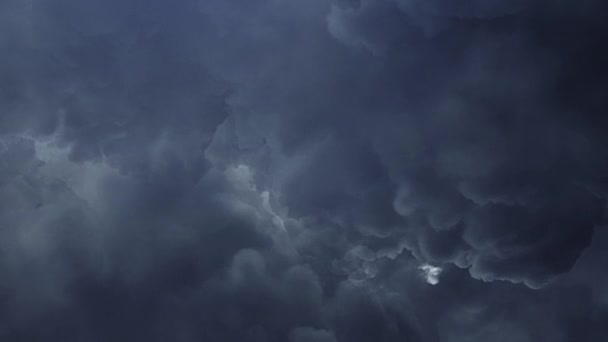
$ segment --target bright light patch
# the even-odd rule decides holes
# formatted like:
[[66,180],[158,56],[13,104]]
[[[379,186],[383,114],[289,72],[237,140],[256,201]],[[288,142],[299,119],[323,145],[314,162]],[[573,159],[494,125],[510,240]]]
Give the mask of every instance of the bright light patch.
[[439,282],[439,277],[443,269],[439,267],[432,266],[428,264],[424,264],[419,267],[419,268],[423,273],[424,276],[427,283],[433,285],[437,285]]

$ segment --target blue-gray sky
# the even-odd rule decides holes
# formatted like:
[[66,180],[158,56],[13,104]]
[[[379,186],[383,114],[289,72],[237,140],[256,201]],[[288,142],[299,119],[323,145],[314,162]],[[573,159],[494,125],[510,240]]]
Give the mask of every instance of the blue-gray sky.
[[605,221],[608,192],[608,99],[607,5],[604,1],[488,0],[3,0],[0,5],[0,340],[34,341],[411,342],[605,342],[608,338],[608,235]]

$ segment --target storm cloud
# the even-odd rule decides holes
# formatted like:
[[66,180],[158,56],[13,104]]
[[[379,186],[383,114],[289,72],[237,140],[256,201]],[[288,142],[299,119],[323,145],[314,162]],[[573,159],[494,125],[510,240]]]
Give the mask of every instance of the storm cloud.
[[494,0],[490,1],[346,0],[123,0],[6,0],[0,4],[0,335],[6,341],[259,341],[320,342],[603,341],[607,338],[608,300],[606,209],[608,193],[608,121],[605,114],[608,79],[605,12],[608,6],[600,1]]

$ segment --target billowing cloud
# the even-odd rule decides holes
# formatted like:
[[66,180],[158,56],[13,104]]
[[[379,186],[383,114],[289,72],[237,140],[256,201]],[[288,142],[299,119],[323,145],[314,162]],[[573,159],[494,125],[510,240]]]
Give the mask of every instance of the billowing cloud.
[[0,4],[0,256],[0,339],[13,341],[279,341],[302,342],[414,341],[429,342],[490,341],[603,341],[608,310],[605,219],[608,165],[605,110],[608,73],[604,43],[606,4],[593,0],[579,4],[547,1],[339,0],[334,1],[222,0],[196,1],[9,0]]

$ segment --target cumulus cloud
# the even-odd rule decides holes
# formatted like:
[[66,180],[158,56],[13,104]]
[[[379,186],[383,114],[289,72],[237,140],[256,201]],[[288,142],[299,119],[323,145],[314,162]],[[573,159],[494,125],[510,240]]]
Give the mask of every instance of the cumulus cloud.
[[606,4],[593,0],[580,4],[544,1],[342,0],[330,1],[222,0],[196,1],[8,0],[0,6],[0,182],[0,339],[31,341],[252,341],[329,342],[406,341],[437,342],[480,341],[599,341],[607,334],[603,323],[608,316],[605,268],[607,183],[605,96],[607,74],[604,41]]

